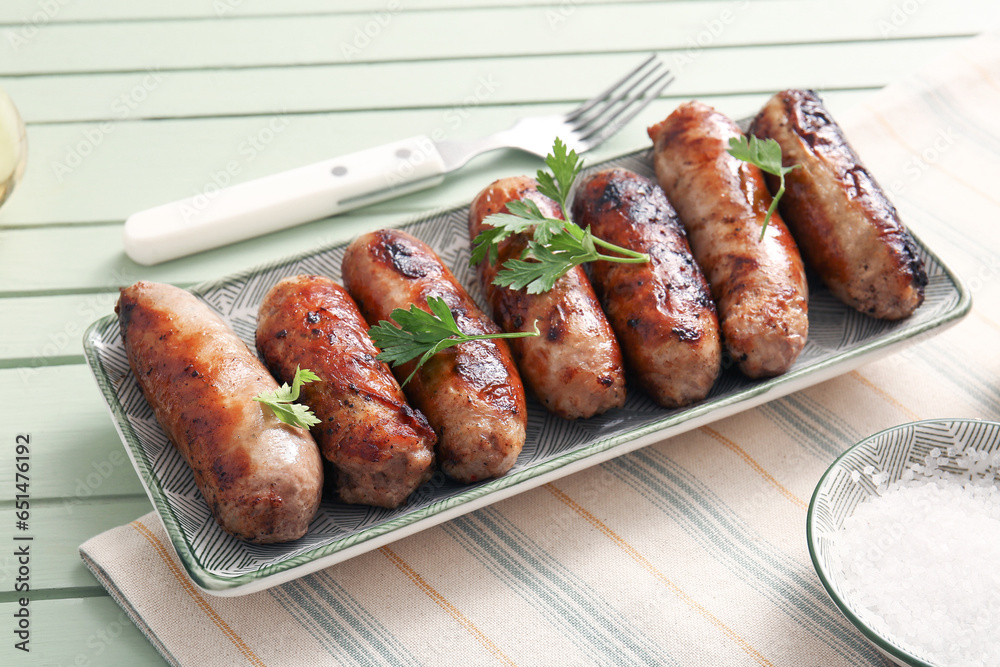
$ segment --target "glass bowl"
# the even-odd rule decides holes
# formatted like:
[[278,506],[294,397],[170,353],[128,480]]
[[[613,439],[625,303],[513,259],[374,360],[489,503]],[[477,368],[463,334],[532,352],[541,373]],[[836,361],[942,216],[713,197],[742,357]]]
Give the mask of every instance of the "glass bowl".
[[[844,571],[847,561],[851,572],[860,572],[862,567],[883,566],[877,573],[882,577],[897,576],[904,568],[884,568],[895,541],[907,539],[908,528],[943,505],[919,505],[925,512],[902,511],[894,495],[890,505],[883,493],[893,488],[893,483],[913,477],[924,479],[928,465],[944,478],[946,488],[957,489],[956,480],[965,482],[960,499],[982,492],[997,499],[998,473],[1000,466],[1000,423],[966,419],[937,419],[904,424],[880,432],[851,447],[834,462],[816,486],[807,515],[807,542],[813,565],[826,591],[844,615],[888,658],[900,666],[934,667],[945,664],[929,651],[920,649],[893,626],[871,608],[873,593],[859,588]],[[848,521],[862,503],[883,503],[877,510],[893,523]],[[850,551],[840,549],[864,534],[878,535],[877,540],[864,542],[870,551]],[[925,581],[897,580],[907,590],[920,590],[924,600],[931,601]],[[952,593],[969,583],[946,578],[932,583]],[[929,518],[917,530],[926,537],[931,522]],[[914,563],[908,572],[919,572],[928,562]],[[966,548],[966,532],[960,533],[959,552]],[[990,526],[999,512],[995,508],[986,520]],[[970,546],[982,536],[968,535]],[[1000,541],[1000,529],[988,539]],[[902,599],[899,607],[909,609]],[[957,532],[950,525],[947,533]],[[974,490],[972,482],[983,488]],[[853,530],[864,532],[848,535]]]

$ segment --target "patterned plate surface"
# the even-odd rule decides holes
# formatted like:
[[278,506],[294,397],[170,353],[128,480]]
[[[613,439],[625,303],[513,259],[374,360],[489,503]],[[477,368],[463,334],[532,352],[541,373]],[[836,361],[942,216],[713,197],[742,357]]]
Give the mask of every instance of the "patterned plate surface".
[[[921,245],[929,276],[925,302],[911,318],[896,323],[873,320],[844,306],[819,284],[810,283],[809,341],[793,368],[785,375],[765,381],[749,381],[732,368],[725,370],[707,399],[695,406],[674,410],[661,409],[638,390],[631,387],[625,407],[601,416],[571,423],[554,417],[529,399],[527,444],[513,469],[502,478],[466,486],[451,483],[440,473],[417,490],[403,508],[392,510],[324,502],[306,537],[283,545],[254,546],[226,535],[214,522],[186,464],[162,432],[129,369],[115,316],[108,316],[92,324],[85,335],[85,352],[121,437],[178,554],[194,581],[205,590],[222,595],[240,595],[281,583],[377,547],[459,515],[626,452],[754,406],[838,375],[953,323],[967,313],[972,303],[967,289],[939,259]],[[257,307],[265,293],[281,278],[300,273],[323,274],[339,280],[344,245],[336,245],[277,262],[191,289],[222,316],[252,348]],[[483,304],[475,273],[468,268],[467,207],[461,207],[408,224],[403,228],[431,245],[479,303]],[[653,178],[651,150],[645,150],[593,167],[620,166]]]
[[831,538],[842,526],[846,518],[851,516],[858,504],[875,495],[877,486],[865,472],[866,468],[885,475],[879,484],[889,484],[899,480],[908,466],[922,464],[934,448],[942,450],[939,467],[948,473],[969,478],[969,465],[962,455],[972,450],[984,452],[991,458],[1000,451],[1000,423],[965,419],[948,419],[915,422],[896,426],[878,433],[850,448],[833,463],[818,484],[811,501],[807,517],[807,541],[814,566],[829,595],[849,620],[870,639],[881,652],[901,666],[934,667],[929,663],[919,658],[897,640],[876,629],[878,625],[871,622],[871,612],[856,604],[847,592],[842,571],[833,564]]

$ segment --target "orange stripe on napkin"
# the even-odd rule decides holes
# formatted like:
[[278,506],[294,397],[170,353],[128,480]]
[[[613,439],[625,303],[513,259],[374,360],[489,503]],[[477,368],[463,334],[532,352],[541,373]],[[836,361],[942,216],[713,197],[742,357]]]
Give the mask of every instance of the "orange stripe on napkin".
[[859,371],[850,371],[849,375],[869,388],[877,393],[884,399],[898,408],[915,420],[921,419],[920,415],[907,407],[886,391],[864,376]]
[[167,566],[170,571],[185,591],[222,632],[227,636],[251,664],[265,667],[265,664],[215,611],[198,591],[190,580],[173,559],[170,552],[154,533],[138,519],[129,524],[138,532],[144,536]]
[[973,59],[966,58],[960,53],[956,53],[956,57],[979,74],[980,78],[994,88],[1000,91],[1000,84],[990,71],[983,67]]
[[807,509],[809,505],[785,487],[744,450],[734,442],[713,429],[706,426],[699,429],[735,453],[783,495],[796,505],[803,509]]
[[439,592],[432,586],[403,559],[396,553],[388,547],[382,547],[377,550],[387,558],[417,586],[477,639],[492,655],[505,664],[515,666],[516,664],[507,656],[480,630]]
[[975,308],[971,309],[971,313],[977,317],[990,327],[1000,332],[1000,324],[985,316],[982,312]]
[[680,588],[661,572],[634,547],[599,519],[577,503],[564,492],[549,482],[543,486],[562,502],[573,510],[621,548],[644,569],[662,583],[683,601],[699,613],[738,645],[749,655],[761,665],[774,665],[753,647],[750,643]]

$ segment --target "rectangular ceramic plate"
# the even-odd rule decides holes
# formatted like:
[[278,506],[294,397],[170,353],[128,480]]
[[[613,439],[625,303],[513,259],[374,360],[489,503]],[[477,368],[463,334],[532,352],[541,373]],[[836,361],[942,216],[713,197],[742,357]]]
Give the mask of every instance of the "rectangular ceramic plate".
[[[130,457],[188,573],[201,588],[218,595],[241,595],[289,581],[499,500],[633,450],[842,374],[877,356],[887,354],[957,321],[970,310],[971,297],[955,275],[921,244],[930,281],[924,304],[907,321],[880,322],[845,307],[820,285],[810,284],[809,341],[796,363],[786,374],[769,380],[751,381],[732,368],[725,369],[707,399],[686,409],[664,410],[632,386],[625,406],[595,418],[570,422],[554,417],[529,398],[527,441],[512,471],[501,478],[470,485],[453,484],[440,473],[415,491],[406,506],[393,510],[325,501],[304,537],[288,544],[260,546],[239,541],[220,530],[194,483],[192,473],[158,425],[129,368],[115,316],[96,321],[85,334],[86,355]],[[281,278],[300,273],[323,274],[339,280],[344,244],[317,250],[193,288],[253,349],[257,308],[265,293]],[[483,300],[473,271],[468,269],[467,206],[407,224],[404,229],[431,245],[481,306]],[[652,178],[651,150],[644,150],[595,167],[620,166]]]

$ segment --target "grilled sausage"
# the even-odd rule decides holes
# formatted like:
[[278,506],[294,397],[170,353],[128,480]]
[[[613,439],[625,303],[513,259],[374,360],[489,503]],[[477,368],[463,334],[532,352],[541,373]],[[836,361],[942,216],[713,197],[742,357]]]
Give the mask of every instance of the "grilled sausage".
[[[896,211],[870,173],[866,170],[817,95],[811,91],[789,90],[777,94],[768,101],[753,121],[750,131],[758,137],[775,139],[781,147],[784,166],[802,165],[785,175],[786,191],[778,206],[805,259],[836,297],[853,308],[877,318],[893,320],[907,317],[922,303],[927,277],[916,244],[900,220]],[[772,176],[768,178],[772,189],[778,188],[777,178]]]
[[195,481],[221,528],[238,538],[259,544],[294,540],[304,535],[319,505],[324,478],[318,447],[307,431],[280,422],[267,406],[251,399],[262,392],[278,390],[278,385],[248,346],[207,305],[185,290],[164,284],[140,282],[122,290],[116,309],[125,349],[133,372],[161,427],[193,470]]
[[260,306],[256,336],[257,347],[270,370],[279,381],[291,383],[298,367],[311,369],[321,380],[302,385],[300,401],[309,407],[322,422],[310,428],[325,458],[333,464],[335,478],[332,485],[343,502],[393,508],[402,504],[416,487],[431,478],[435,435],[424,415],[410,408],[395,378],[387,367],[375,358],[378,351],[367,334],[368,326],[346,291],[329,277],[302,275],[283,279],[268,292]]
[[[468,483],[502,475],[514,464],[524,444],[526,429],[526,410],[524,389],[508,347],[503,339],[462,343],[439,352],[420,368],[404,388],[410,403],[424,413],[438,435],[437,458],[442,471],[458,481]],[[363,235],[350,244],[343,259],[342,273],[345,286],[369,323],[388,320],[394,308],[408,308],[411,303],[426,310],[428,297],[441,297],[451,310],[460,329],[467,334],[496,333],[499,329],[480,310],[429,246],[408,234],[397,230],[383,230]],[[410,375],[416,364],[416,360],[394,367],[393,371],[401,381]]]
[[759,169],[728,154],[728,139],[742,135],[732,120],[706,105],[692,101],[677,108],[668,118],[647,130],[654,143],[656,176],[687,230],[691,248],[711,286],[727,351],[745,375],[755,378],[779,375],[792,366],[805,344],[808,331],[807,307],[808,289],[803,264],[795,243],[777,212],[771,218],[764,239],[760,239],[762,226],[771,198]]
[[589,227],[597,237],[619,246],[649,255],[649,263],[635,264],[598,261],[591,265],[595,288],[624,350],[627,363],[640,384],[657,402],[666,407],[679,407],[704,398],[710,390],[721,369],[721,348],[716,311],[706,280],[691,254],[683,227],[661,188],[648,179],[624,169],[607,169],[589,176],[578,188],[573,205],[573,219],[582,227]]
[[[533,331],[536,322],[541,336],[513,339],[508,341],[525,384],[548,410],[565,419],[587,418],[624,404],[625,384],[620,347],[581,266],[576,267],[558,280],[551,291],[540,294],[528,294],[525,289],[515,290],[493,284],[493,280],[506,260],[520,257],[528,242],[526,234],[514,234],[498,244],[498,262],[482,261],[478,267],[478,276],[494,319],[504,331]],[[482,221],[490,215],[507,211],[507,202],[528,199],[534,201],[546,216],[563,219],[558,204],[537,191],[537,183],[529,177],[512,177],[496,181],[479,193],[472,203],[469,215],[469,234],[473,241],[487,226]]]

